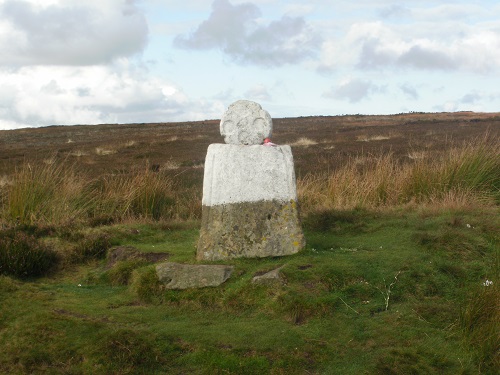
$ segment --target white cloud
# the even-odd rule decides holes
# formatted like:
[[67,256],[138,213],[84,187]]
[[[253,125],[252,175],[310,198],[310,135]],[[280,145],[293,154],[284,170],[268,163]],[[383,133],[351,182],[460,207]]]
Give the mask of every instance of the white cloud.
[[321,40],[302,17],[296,17],[284,16],[280,19],[266,24],[262,24],[260,9],[252,3],[245,3],[233,6],[228,0],[214,0],[209,18],[201,23],[195,31],[188,35],[178,35],[174,43],[177,47],[196,50],[219,49],[236,61],[242,63],[247,63],[266,66],[278,66],[286,64],[295,64],[314,55],[319,48]]
[[[495,81],[500,69],[500,5],[488,0],[474,2],[425,0],[419,1],[370,0],[327,2],[323,0],[187,0],[183,2],[166,0],[0,0],[0,128],[57,124],[174,121],[219,118],[230,102],[243,97],[264,102],[280,116],[343,113],[397,113],[403,106],[424,111],[432,109],[494,111],[500,97]],[[318,75],[317,71],[329,73],[329,77]],[[353,77],[335,83],[341,77]]]
[[306,14],[312,13],[314,10],[314,6],[311,4],[302,4],[295,3],[291,4],[286,4],[285,9],[286,14],[289,16],[303,16]]
[[202,100],[189,99],[179,88],[164,80],[149,77],[146,72],[132,65],[126,59],[122,59],[110,66],[72,67],[24,67],[13,72],[0,72],[0,81],[4,83],[0,88],[0,129],[61,124],[129,123],[134,122],[174,121],[187,114],[193,119],[205,119],[206,115],[220,116],[218,103],[207,103]]
[[352,103],[358,102],[368,97],[371,93],[379,92],[384,89],[374,84],[370,81],[364,80],[357,78],[350,78],[343,81],[338,85],[334,87],[329,91],[323,94],[324,97],[338,99],[343,100],[347,100]]
[[415,100],[419,98],[419,97],[418,93],[415,87],[408,83],[405,83],[401,85],[400,84],[400,88],[406,96],[410,98]]
[[145,17],[136,6],[134,0],[109,0],[105,2],[93,0],[83,2],[74,0],[59,1],[11,0],[0,0],[0,62],[0,66],[57,65],[86,65],[107,63],[117,58],[141,52],[147,43],[148,29]]
[[269,101],[271,100],[271,96],[268,91],[265,85],[261,84],[259,84],[250,88],[250,89],[245,92],[245,96],[248,100],[259,101]]
[[409,17],[413,16],[412,15],[412,11],[408,8],[399,4],[392,4],[383,8],[378,12],[380,16],[384,18],[388,18],[393,17],[399,19]]
[[476,102],[477,101],[481,100],[483,96],[476,92],[472,92],[463,96],[461,100],[461,103],[468,104],[472,104]]
[[[448,54],[440,48],[429,45],[425,45],[429,43],[422,43],[422,45],[417,44],[413,45],[406,51],[398,56],[394,63],[399,66],[420,69],[427,69],[452,70],[457,69],[459,62],[455,60]],[[361,62],[365,56],[361,55],[360,62]],[[377,51],[372,51],[375,56]]]
[[450,101],[448,101],[444,103],[444,104],[436,106],[435,107],[436,110],[446,112],[454,112],[458,110],[459,108],[458,104],[456,102]]
[[442,22],[431,22],[427,20],[414,20],[403,23],[396,23],[377,21],[362,21],[352,24],[344,33],[327,39],[323,45],[321,61],[318,66],[319,71],[331,71],[338,68],[355,65],[359,70],[376,69],[381,70],[398,68],[407,70],[464,71],[480,74],[486,74],[500,69],[500,21],[481,22],[464,19],[451,19],[444,10],[451,10],[453,14],[462,15],[469,10],[475,10],[475,14],[485,13],[488,9],[475,7],[438,7],[427,10],[436,16],[442,15]]
[[478,16],[486,17],[489,13],[489,10],[484,6],[473,4],[439,4],[439,1],[436,6],[415,8],[410,12],[416,19],[428,22],[438,22],[454,20],[455,21],[465,21],[470,20]]

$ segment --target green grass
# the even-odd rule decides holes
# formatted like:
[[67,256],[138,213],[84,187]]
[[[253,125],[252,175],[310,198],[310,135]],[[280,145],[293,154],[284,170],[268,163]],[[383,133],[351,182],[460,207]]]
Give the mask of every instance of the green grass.
[[[239,259],[226,262],[235,266],[232,277],[220,287],[195,290],[165,291],[158,287],[153,267],[142,262],[119,264],[109,271],[97,252],[80,263],[73,263],[53,274],[29,282],[0,274],[0,373],[93,374],[97,373],[192,374],[332,374],[494,374],[499,362],[498,350],[499,294],[499,216],[496,208],[478,210],[422,211],[387,210],[383,212],[364,210],[324,211],[304,218],[308,246],[298,254],[284,258]],[[82,231],[72,237],[64,231],[37,231],[38,241],[64,244],[69,250],[104,237],[112,245],[132,245],[143,251],[168,252],[174,261],[195,262],[195,245],[198,235],[196,223],[169,224],[116,224]],[[251,283],[252,276],[282,266],[284,281],[261,285]],[[486,280],[493,281],[493,285],[483,286]]]

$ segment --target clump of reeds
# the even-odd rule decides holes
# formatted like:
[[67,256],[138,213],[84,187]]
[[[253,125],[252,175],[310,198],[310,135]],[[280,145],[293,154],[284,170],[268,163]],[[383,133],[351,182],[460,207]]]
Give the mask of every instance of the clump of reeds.
[[187,194],[182,188],[177,186],[172,178],[147,168],[140,168],[128,173],[109,174],[92,179],[83,173],[77,173],[74,167],[63,162],[57,162],[49,164],[36,164],[26,163],[11,176],[11,182],[0,190],[0,210],[2,221],[12,224],[62,224],[75,222],[110,223],[130,219],[192,219],[199,216],[198,199],[192,199],[195,192],[191,191]]
[[122,220],[126,218],[146,218],[157,219],[170,216],[175,202],[174,197],[173,184],[172,180],[159,173],[153,172],[147,168],[142,170],[138,170],[129,174],[114,174],[103,176],[92,182],[87,187],[86,195],[92,203],[88,213],[95,217],[107,216],[118,220]]
[[83,179],[75,173],[74,169],[61,163],[39,164],[25,163],[11,178],[11,182],[4,187],[2,197],[2,216],[8,221],[17,223],[28,224],[39,222],[59,222],[72,219],[81,215],[85,212],[86,204],[81,194],[85,183]]
[[334,209],[371,208],[415,204],[452,205],[495,204],[500,203],[500,143],[484,138],[453,149],[438,157],[413,160],[403,163],[390,154],[381,155],[368,158],[351,158],[346,165],[331,173],[309,174],[298,181],[298,195],[304,213]]

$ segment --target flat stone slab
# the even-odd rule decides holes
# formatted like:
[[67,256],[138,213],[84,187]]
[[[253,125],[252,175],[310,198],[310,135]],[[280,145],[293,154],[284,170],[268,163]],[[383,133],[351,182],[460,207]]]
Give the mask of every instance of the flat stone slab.
[[258,103],[246,100],[240,100],[231,104],[222,117],[220,125],[220,132],[227,144],[256,145],[262,144],[265,138],[270,137],[272,133],[272,119],[268,112],[264,110]]
[[219,265],[196,265],[182,264],[170,262],[166,262],[156,266],[156,272],[159,279],[165,286],[168,289],[183,289],[194,288],[213,287],[221,285],[223,283],[230,277],[234,267],[233,266]]
[[282,266],[278,268],[268,272],[261,275],[254,276],[252,279],[252,283],[261,284],[274,282],[276,281],[282,283],[284,282],[283,278],[280,271],[285,266]]
[[207,206],[212,206],[233,203],[267,201],[276,200],[286,202],[297,199],[294,165],[291,148],[287,145],[274,147],[259,145],[248,146],[220,144],[211,144],[208,148],[205,163],[202,205]]

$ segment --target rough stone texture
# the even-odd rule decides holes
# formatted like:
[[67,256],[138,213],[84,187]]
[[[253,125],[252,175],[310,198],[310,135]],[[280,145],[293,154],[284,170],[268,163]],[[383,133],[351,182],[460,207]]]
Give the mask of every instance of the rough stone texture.
[[220,125],[220,131],[227,144],[256,145],[262,144],[265,138],[270,137],[272,133],[272,121],[271,117],[267,111],[263,110],[259,104],[251,101],[243,100],[239,100],[230,105],[222,117]]
[[165,260],[171,255],[167,253],[147,252],[143,252],[136,248],[132,246],[119,246],[113,248],[108,251],[106,268],[110,268],[114,266],[117,262],[121,261],[130,260],[142,260],[153,263]]
[[201,260],[214,260],[244,257],[260,257],[289,255],[296,253],[304,246],[305,242],[300,224],[297,203],[294,199],[287,202],[275,200],[273,201],[245,202],[212,206],[203,206],[201,231],[198,243],[197,258]]
[[281,283],[285,282],[284,281],[282,276],[280,272],[281,270],[284,266],[282,266],[278,268],[261,275],[254,276],[252,279],[252,283],[262,284],[265,283],[269,283],[277,281]]
[[220,128],[227,144],[213,144],[208,147],[205,163],[202,208],[202,225],[198,244],[197,259],[212,260],[245,257],[260,257],[290,255],[297,252],[305,245],[298,214],[296,185],[293,158],[290,146],[277,146],[271,143],[263,145],[263,140],[272,134],[272,121],[270,116],[258,103],[247,101],[237,101],[230,106],[222,118]]
[[297,200],[296,185],[292,152],[290,146],[269,147],[258,145],[249,146],[218,144],[213,144],[208,147],[205,163],[203,191],[203,206],[212,206],[231,203],[267,201],[278,200],[285,202],[292,200]]
[[226,281],[231,275],[233,268],[232,266],[220,265],[192,265],[167,262],[156,266],[156,272],[160,282],[164,283],[167,289],[184,289],[193,288],[214,287],[219,285]]

